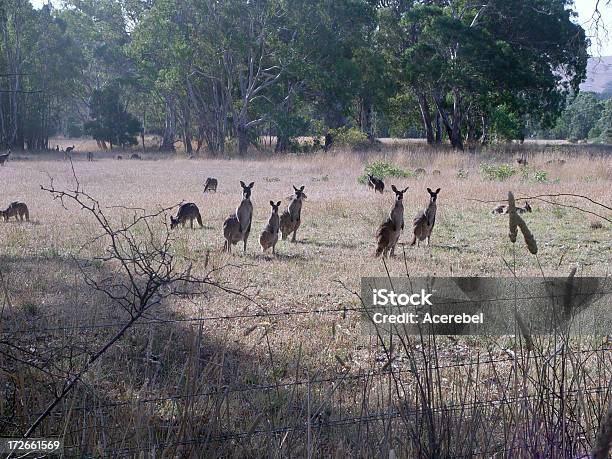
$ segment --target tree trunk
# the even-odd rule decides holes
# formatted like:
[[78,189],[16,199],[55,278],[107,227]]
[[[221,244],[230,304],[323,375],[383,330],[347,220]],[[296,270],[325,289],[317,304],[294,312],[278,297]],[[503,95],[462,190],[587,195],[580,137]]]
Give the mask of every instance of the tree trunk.
[[160,146],[160,150],[169,150],[174,151],[175,149],[174,143],[175,137],[175,117],[173,109],[171,105],[166,101],[165,122],[164,129],[163,133],[162,142]]
[[237,130],[238,144],[238,151],[240,156],[244,156],[247,154],[249,142],[247,129],[242,126],[238,126]]
[[286,134],[280,133],[277,135],[277,139],[275,147],[275,152],[278,153],[285,152],[289,149],[290,143],[290,138]]
[[433,145],[435,141],[429,104],[426,95],[422,92],[418,90],[417,95],[418,101],[422,119],[424,129],[426,134],[427,144],[429,145]]
[[371,103],[368,101],[364,101],[362,105],[360,117],[360,123],[362,131],[367,135],[369,141],[372,142],[374,141],[373,125],[372,120],[372,112],[373,112]]
[[488,124],[486,119],[485,116],[482,116],[482,134],[480,140],[481,145],[487,145],[489,142],[489,137]]
[[435,139],[435,143],[437,144],[441,144],[443,139],[442,120],[439,112],[436,112],[436,124]]
[[453,147],[460,150],[464,149],[462,136],[461,135],[462,114],[461,109],[461,96],[458,90],[453,90],[453,120],[451,134],[451,143]]

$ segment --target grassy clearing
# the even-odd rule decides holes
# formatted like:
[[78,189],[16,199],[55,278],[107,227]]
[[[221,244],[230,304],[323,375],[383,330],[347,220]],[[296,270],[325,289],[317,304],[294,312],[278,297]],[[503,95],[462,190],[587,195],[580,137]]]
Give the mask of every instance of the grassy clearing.
[[[514,251],[507,238],[507,218],[489,213],[496,204],[473,201],[502,201],[511,189],[517,197],[556,193],[578,193],[608,204],[612,201],[612,160],[601,157],[569,157],[565,166],[546,164],[559,154],[544,154],[530,158],[530,172],[526,178],[521,171],[492,180],[481,164],[512,164],[512,157],[494,159],[451,153],[424,154],[421,146],[385,152],[260,158],[251,160],[171,159],[157,154],[142,161],[119,161],[109,158],[73,163],[81,185],[104,206],[156,209],[189,200],[199,205],[205,228],[177,230],[173,251],[196,261],[194,269],[201,269],[207,255],[214,266],[225,266],[220,276],[238,286],[247,286],[254,302],[212,290],[207,297],[168,302],[155,311],[154,318],[179,320],[168,324],[138,326],[86,375],[85,382],[58,411],[63,414],[43,426],[43,434],[58,434],[69,422],[67,444],[79,445],[75,451],[104,456],[116,448],[148,448],[165,443],[207,437],[205,449],[229,456],[266,455],[273,450],[295,457],[305,454],[304,431],[282,431],[281,436],[254,433],[304,422],[308,403],[322,410],[314,418],[331,428],[311,432],[317,454],[375,454],[372,445],[388,426],[403,432],[402,400],[419,400],[410,371],[410,346],[398,346],[391,366],[377,339],[363,335],[357,314],[341,310],[356,307],[361,276],[424,276],[511,276],[504,261],[516,261],[517,275],[565,275],[576,266],[580,275],[607,275],[612,259],[612,226],[604,221],[601,228],[590,228],[596,217],[570,208],[530,199],[534,212],[523,215],[541,247],[537,260],[519,243]],[[72,257],[98,253],[103,248],[95,244],[80,252],[82,244],[97,233],[94,222],[73,206],[65,209],[39,188],[53,176],[56,187],[72,186],[72,173],[68,162],[32,159],[12,162],[0,170],[3,181],[2,207],[17,199],[29,204],[31,224],[0,223],[0,267],[11,303],[4,302],[3,331],[79,326],[83,329],[19,334],[20,346],[49,351],[59,373],[77,365],[113,331],[86,327],[125,321],[125,313],[85,287]],[[411,187],[405,197],[406,222],[427,203],[426,187],[442,189],[438,201],[438,215],[431,248],[403,246],[404,255],[386,262],[373,258],[375,229],[391,208],[394,193],[377,194],[357,182],[367,165],[379,161],[408,172],[423,167],[428,174],[386,179],[387,186]],[[483,401],[509,396],[503,378],[514,375],[512,363],[480,366],[481,376],[467,384],[474,366],[443,369],[438,382],[449,398],[431,400],[432,406],[459,401],[477,392]],[[261,254],[257,241],[269,215],[269,200],[281,200],[286,207],[293,186],[305,185],[306,199],[297,244],[280,241],[276,257]],[[508,349],[519,352],[515,339],[441,338],[433,344],[441,364],[469,362],[474,359],[508,359]],[[253,181],[254,222],[246,255],[236,247],[232,256],[222,254],[222,222],[240,202],[239,180]],[[23,402],[12,423],[27,426],[50,398],[41,388],[46,374],[9,362],[21,382],[18,392]],[[372,378],[369,385],[354,377],[369,371],[380,372],[384,367],[406,372],[402,397],[388,396],[389,380],[385,375]],[[339,420],[388,411],[391,406],[400,413],[396,423],[373,418],[366,443],[358,424],[332,424]],[[601,360],[595,352],[593,378],[600,384],[610,380],[609,354]],[[223,391],[223,387],[252,389],[224,397],[162,398]],[[579,199],[550,198],[551,202],[579,206],[598,214],[602,210]],[[310,387],[281,385],[311,379],[342,379],[337,388],[328,380]],[[219,179],[218,193],[202,194],[203,182],[209,175]],[[67,341],[81,349],[70,357],[54,351]],[[200,451],[187,443],[170,451],[185,456]],[[130,210],[108,208],[113,218],[130,218]],[[87,412],[68,418],[70,406],[87,406]],[[299,315],[256,316],[262,312],[305,312]],[[233,318],[192,322],[181,319],[233,316]],[[236,440],[222,437],[238,431],[251,433]],[[496,431],[487,444],[506,444]],[[455,439],[468,434],[455,426]],[[399,442],[397,451],[415,452]],[[400,242],[409,241],[409,224]],[[140,405],[135,400],[164,399]],[[484,427],[471,418],[478,433]],[[369,391],[367,404],[362,398],[365,388]],[[123,405],[96,408],[109,402]],[[545,171],[547,180],[533,178]],[[419,365],[428,359],[421,354]]]

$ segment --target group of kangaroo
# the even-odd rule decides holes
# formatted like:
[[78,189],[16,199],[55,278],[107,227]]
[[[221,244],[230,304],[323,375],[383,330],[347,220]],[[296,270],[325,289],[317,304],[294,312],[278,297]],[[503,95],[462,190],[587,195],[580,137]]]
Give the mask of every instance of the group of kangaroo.
[[[304,191],[304,186],[299,187],[293,186],[294,194],[289,203],[286,210],[279,216],[279,211],[282,201],[270,201],[271,214],[258,239],[263,253],[271,248],[274,255],[280,232],[283,241],[292,233],[291,241],[296,243],[296,236],[301,223],[301,214],[303,202],[307,197]],[[240,180],[240,185],[242,189],[242,199],[234,213],[227,217],[223,224],[224,246],[223,250],[230,253],[233,245],[242,242],[246,253],[247,243],[251,231],[253,211],[251,196],[254,182],[247,184]],[[394,202],[388,217],[379,227],[376,233],[377,247],[375,255],[386,257],[395,255],[395,247],[404,228],[404,216],[403,197],[408,188],[400,191],[392,184],[392,189],[395,194]],[[437,198],[440,188],[434,191],[427,187],[430,198],[429,202],[425,209],[419,212],[413,222],[413,237],[411,245],[417,244],[421,241],[427,240],[428,246],[435,223],[437,204]],[[172,229],[180,224],[184,226],[189,221],[192,229],[194,220],[203,226],[200,212],[196,204],[190,202],[181,204],[175,217],[170,217]],[[218,181],[213,178],[208,178],[205,184],[204,191],[216,191]],[[382,180],[374,181],[370,177],[374,189],[381,192],[385,189]]]
[[[292,233],[292,242],[296,242],[296,235],[301,223],[301,213],[303,201],[307,197],[304,191],[305,185],[298,188],[294,186],[294,194],[286,210],[279,216],[279,209],[282,201],[275,202],[271,200],[271,215],[259,238],[259,242],[263,252],[271,248],[275,255],[275,247],[279,238],[279,231],[284,241]],[[241,180],[242,199],[235,212],[226,218],[223,224],[224,246],[224,251],[231,252],[232,246],[243,241],[243,249],[246,253],[247,242],[251,231],[253,208],[251,197],[254,181],[247,185]],[[184,203],[179,208],[176,217],[170,217],[172,229],[181,224],[183,227],[188,220],[192,229],[194,219],[203,227],[200,211],[195,203]],[[218,181],[213,178],[208,178],[205,184],[204,191],[216,191]]]
[[[390,186],[395,194],[394,203],[387,218],[378,228],[376,233],[377,247],[375,254],[377,257],[381,255],[386,258],[389,255],[394,256],[396,245],[404,228],[404,215],[403,196],[407,192],[408,187],[402,190],[397,189],[395,185]],[[437,207],[437,196],[440,191],[440,187],[435,191],[427,188],[430,198],[429,202],[424,210],[419,211],[413,221],[413,238],[410,245],[418,244],[426,239],[429,246],[431,236],[435,223]]]

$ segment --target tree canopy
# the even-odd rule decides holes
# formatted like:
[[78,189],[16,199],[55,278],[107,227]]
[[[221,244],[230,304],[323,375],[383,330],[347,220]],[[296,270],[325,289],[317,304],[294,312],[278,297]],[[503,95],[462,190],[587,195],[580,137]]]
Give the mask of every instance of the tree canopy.
[[460,150],[468,143],[523,139],[529,124],[550,130],[585,78],[588,41],[583,30],[573,19],[571,0],[494,0],[478,3],[461,0],[384,0],[255,0],[67,0],[61,8],[33,9],[28,0],[3,0],[0,13],[0,147],[45,149],[51,135],[77,124],[96,139],[116,145],[132,144],[140,129],[160,136],[162,148],[172,149],[179,140],[188,151],[203,148],[218,155],[234,144],[241,155],[251,146],[257,147],[263,135],[275,137],[277,152],[296,147],[298,137],[312,135],[324,137],[323,147],[330,148],[339,129],[361,130],[372,143],[377,136],[402,135],[423,136],[431,144],[447,141]]

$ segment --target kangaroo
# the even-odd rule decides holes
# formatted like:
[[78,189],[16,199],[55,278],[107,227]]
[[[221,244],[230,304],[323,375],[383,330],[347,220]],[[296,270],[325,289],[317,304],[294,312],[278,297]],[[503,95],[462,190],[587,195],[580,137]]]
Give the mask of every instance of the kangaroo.
[[6,210],[0,212],[0,216],[5,222],[9,221],[10,217],[15,217],[16,220],[23,221],[24,219],[29,222],[29,211],[27,205],[23,203],[15,201],[10,204]]
[[499,205],[493,209],[491,213],[494,214],[503,214],[507,213],[507,205]]
[[367,174],[368,180],[368,187],[374,189],[375,192],[379,192],[382,194],[384,191],[385,185],[382,179],[375,177],[371,174]]
[[522,156],[516,160],[518,164],[522,166],[526,166],[528,165],[528,161],[526,157],[524,155]]
[[[508,212],[508,206],[506,205],[500,205],[493,209],[492,213],[495,214],[507,214]],[[527,200],[524,207],[517,207],[516,209],[517,213],[521,214],[525,213],[532,212],[532,209]]]
[[293,185],[295,195],[288,206],[287,210],[283,212],[282,216],[280,218],[280,228],[282,239],[286,240],[289,234],[293,233],[291,242],[296,242],[296,234],[301,224],[301,212],[303,201],[307,197],[304,191],[305,186],[301,186],[299,189]]
[[11,153],[11,152],[10,148],[6,154],[0,155],[0,165],[3,166],[4,166],[5,162],[8,160]]
[[94,159],[94,154],[92,152],[88,152],[87,155],[87,160],[89,161],[93,161]]
[[375,255],[377,257],[381,255],[386,258],[389,253],[394,256],[395,247],[404,228],[404,217],[403,196],[409,187],[401,191],[392,184],[392,189],[396,196],[395,200],[388,217],[379,227],[376,234],[377,242],[377,249]]
[[142,159],[140,155],[135,153],[130,156],[130,159],[135,160],[140,160]]
[[426,209],[418,213],[413,222],[413,238],[411,245],[424,240],[427,239],[427,244],[429,247],[431,234],[434,229],[437,206],[436,202],[438,193],[441,191],[439,187],[434,193],[429,187],[427,190],[430,195],[430,201]]
[[70,154],[75,148],[74,144],[73,146],[66,147],[65,152],[68,154]]
[[[516,210],[518,214],[528,213],[532,212],[532,209],[528,201],[526,201],[524,206],[522,207],[517,207]],[[507,214],[507,209],[506,212]]]
[[282,201],[278,201],[276,204],[272,201],[269,202],[272,208],[272,212],[267,224],[260,236],[259,242],[262,248],[262,252],[265,252],[268,248],[272,247],[272,253],[275,254],[275,246],[278,240],[278,236],[280,224],[280,218],[278,212]]
[[172,230],[180,224],[184,227],[188,219],[190,221],[191,229],[194,229],[193,222],[196,219],[201,228],[203,225],[200,212],[196,204],[192,203],[185,203],[180,205],[178,212],[176,217],[170,217],[171,222],[170,226]]
[[248,186],[242,181],[240,182],[243,192],[243,198],[235,213],[227,218],[223,224],[224,236],[226,240],[224,244],[224,250],[231,253],[231,247],[241,240],[244,244],[244,251],[246,254],[246,247],[251,228],[252,215],[253,211],[253,206],[250,200],[251,192],[255,182],[251,182]]
[[218,180],[217,179],[212,177],[208,177],[206,180],[204,187],[204,194],[208,191],[217,191]]
[[417,168],[416,170],[415,168],[414,174],[417,176],[426,175],[427,173],[425,169],[423,168]]

